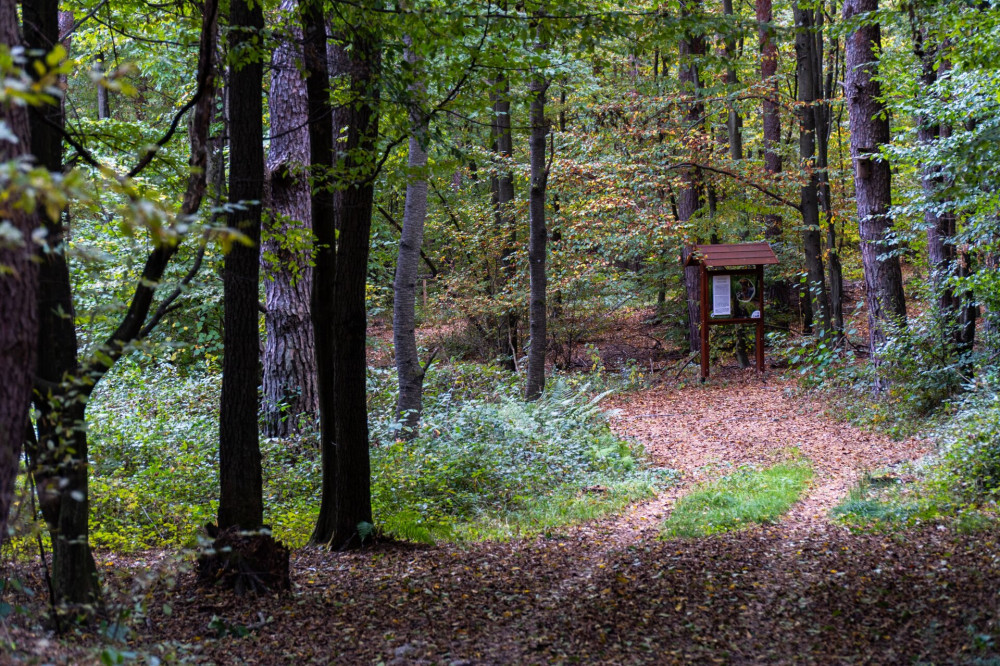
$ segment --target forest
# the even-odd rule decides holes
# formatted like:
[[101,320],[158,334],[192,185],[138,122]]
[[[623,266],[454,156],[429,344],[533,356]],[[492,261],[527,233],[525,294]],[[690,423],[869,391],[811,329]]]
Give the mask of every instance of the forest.
[[[450,0],[0,0],[0,662],[19,664],[942,663],[1000,665],[1000,6],[989,0]],[[765,265],[709,259],[736,246],[775,254]]]

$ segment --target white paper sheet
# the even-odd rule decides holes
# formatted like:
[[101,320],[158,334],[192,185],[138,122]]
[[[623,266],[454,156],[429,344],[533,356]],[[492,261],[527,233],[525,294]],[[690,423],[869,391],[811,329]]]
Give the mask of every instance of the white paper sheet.
[[713,308],[712,312],[713,316],[731,316],[731,277],[728,275],[717,275],[712,277],[713,283]]

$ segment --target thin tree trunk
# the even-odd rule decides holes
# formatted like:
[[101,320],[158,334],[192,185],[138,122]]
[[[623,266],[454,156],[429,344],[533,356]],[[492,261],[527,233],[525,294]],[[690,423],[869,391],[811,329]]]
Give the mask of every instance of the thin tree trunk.
[[411,96],[409,114],[410,128],[407,183],[402,227],[394,285],[393,334],[399,389],[397,416],[402,425],[401,435],[408,440],[416,435],[422,408],[423,381],[425,370],[420,363],[415,334],[415,315],[416,287],[427,207],[428,186],[425,173],[428,160],[426,145],[428,138],[428,120],[422,103],[424,87],[419,68],[419,59],[412,50],[411,39],[406,37],[407,45],[403,56],[410,64],[417,80],[409,88]]
[[[266,339],[263,360],[263,414],[264,432],[269,437],[285,437],[299,433],[313,422],[318,412],[315,348],[309,305],[312,286],[312,229],[309,200],[310,192],[307,170],[309,162],[308,112],[305,80],[301,72],[301,30],[291,21],[287,38],[278,44],[272,57],[269,103],[271,138],[266,168],[267,178],[266,199],[270,213],[271,231],[261,243],[261,264],[265,271]],[[281,10],[292,16],[298,5],[297,0],[283,0]]]
[[[257,422],[260,355],[258,328],[259,247],[261,232],[261,207],[264,191],[263,129],[261,107],[263,68],[260,57],[255,57],[230,69],[230,145],[229,196],[232,203],[242,203],[243,210],[229,212],[228,225],[246,236],[250,244],[234,243],[226,256],[223,274],[224,294],[224,350],[220,414],[220,446],[219,450],[220,494],[218,517],[220,530],[236,525],[244,530],[258,529],[263,523],[262,474]],[[238,51],[260,38],[264,25],[261,5],[244,0],[233,0],[230,10],[230,51]]]
[[[820,55],[816,49],[814,10],[794,5],[793,10],[796,29],[795,45],[797,58],[797,77],[798,99],[802,104],[799,108],[799,138],[800,158],[806,171],[806,180],[801,189],[800,198],[803,221],[803,243],[806,267],[807,285],[806,292],[810,305],[810,311],[818,321],[819,328],[823,331],[830,331],[830,322],[825,275],[822,256],[818,191],[819,187],[819,176],[815,163],[817,123],[816,118],[817,102],[820,98],[822,77]],[[813,321],[807,320],[804,332],[811,333]]]
[[[372,524],[366,390],[366,313],[365,294],[373,203],[375,154],[378,131],[379,81],[382,56],[376,36],[362,26],[353,27],[349,45],[333,44],[329,54],[334,67],[333,75],[347,78],[349,101],[340,108],[334,123],[347,129],[336,170],[344,176],[337,197],[317,198],[317,189],[326,189],[327,183],[314,184],[312,204],[313,222],[318,244],[337,248],[318,252],[314,276],[313,311],[320,384],[323,472],[324,476],[320,512],[311,540],[337,550],[361,545],[363,524]],[[329,112],[328,84],[321,80],[327,63],[317,62],[325,36],[320,9],[311,1],[305,13],[307,87],[310,100],[310,118],[324,118]],[[310,122],[311,157],[314,167],[332,161],[332,132],[327,139],[321,122]],[[332,377],[324,377],[324,360],[332,366]]]
[[[37,224],[37,218],[15,208],[3,217],[20,236],[18,240],[0,242],[0,322],[0,407],[0,546],[6,541],[8,515],[13,499],[22,443],[29,413],[37,345],[39,324],[36,306],[39,279],[38,268],[32,256],[34,250],[30,241]],[[28,114],[24,106],[12,104],[0,107],[0,116],[7,130],[16,140],[0,139],[0,162],[6,163],[20,158],[31,151]],[[18,28],[17,4],[12,0],[0,0],[0,42],[12,47],[23,43]],[[9,182],[1,182],[1,186],[6,193],[17,186]]]
[[[699,79],[697,58],[705,54],[705,39],[701,33],[688,33],[681,42],[679,52],[679,81],[683,93],[691,97],[684,122],[690,127],[700,126],[704,113],[704,105],[699,100],[701,84]],[[679,223],[687,223],[701,207],[704,188],[701,170],[697,168],[688,168],[683,175],[683,185],[677,197],[677,216]],[[701,351],[700,336],[700,287],[699,268],[688,266],[685,270],[685,286],[687,301],[689,340],[689,348],[692,353]],[[691,0],[682,6],[682,16],[698,16],[701,12],[701,0]],[[691,248],[687,247],[682,250],[682,259],[686,261],[691,252]]]
[[[890,141],[889,122],[877,78],[878,54],[881,48],[880,26],[876,23],[867,23],[857,28],[847,36],[845,44],[845,94],[849,110],[851,156],[853,161],[865,288],[865,299],[868,312],[869,343],[873,361],[878,366],[878,347],[886,340],[888,327],[894,324],[905,325],[906,312],[900,264],[895,243],[890,240],[891,224],[889,209],[891,202],[891,175],[889,163],[876,153]],[[843,9],[844,22],[878,10],[878,0],[846,0]],[[876,391],[888,388],[883,376],[876,381]]]
[[545,116],[546,93],[549,83],[536,73],[529,83],[531,133],[530,137],[529,254],[530,297],[529,302],[529,319],[530,345],[527,364],[527,382],[525,394],[527,400],[538,399],[544,388],[547,339],[546,302],[547,275],[546,270],[547,234],[545,211],[548,172],[546,166],[546,140],[549,129]]
[[331,113],[327,51],[327,36],[321,1],[309,0],[301,4],[304,39],[304,54],[309,120],[308,126],[311,173],[310,210],[316,245],[311,302],[311,312],[315,343],[320,422],[320,439],[322,462],[321,507],[310,542],[317,544],[327,544],[333,536],[336,513],[336,464],[335,423],[336,407],[333,376],[334,341],[333,316],[335,304],[329,294],[334,281],[336,262],[336,217],[334,207],[333,183],[331,177],[334,164],[333,124],[327,121]]
[[[831,130],[831,106],[830,101],[835,95],[835,71],[839,49],[835,48],[833,53],[834,65],[822,72],[822,102],[815,107],[816,125],[816,165],[819,175],[819,195],[821,208],[825,216],[827,261],[830,313],[831,322],[835,335],[839,338],[844,332],[842,267],[839,257],[833,211],[831,186],[829,174],[829,141]],[[821,9],[815,13],[816,19],[815,49],[820,62],[825,62],[823,23],[825,12]]]
[[[57,388],[36,391],[38,447],[29,440],[29,454],[43,515],[52,536],[52,586],[57,601],[88,617],[100,593],[96,567],[89,545],[88,445],[85,423],[86,394],[78,361],[74,312],[66,250],[66,230],[62,213],[53,218],[41,215],[51,252],[38,253],[40,280],[38,296],[39,348],[47,351],[39,355],[35,373],[38,378]],[[54,174],[62,172],[62,145],[63,107],[61,103],[32,108],[31,114],[31,150],[39,164]],[[58,3],[50,0],[33,0],[23,5],[26,45],[39,53],[49,53],[56,45],[60,35]]]
[[[765,171],[771,179],[775,179],[782,169],[782,161],[780,152],[781,138],[781,128],[778,99],[778,83],[776,77],[778,66],[778,51],[773,24],[772,0],[756,0],[755,13],[758,26],[759,47],[761,58],[761,81],[766,84],[766,96],[762,102],[762,121]],[[769,243],[778,244],[782,242],[781,215],[767,213],[764,217],[765,237]],[[769,293],[770,300],[783,309],[788,309],[790,302],[789,286],[785,280],[778,280],[773,285]]]
[[[492,95],[493,115],[491,130],[497,161],[497,174],[491,178],[492,201],[495,227],[504,244],[500,256],[500,264],[496,270],[496,280],[495,293],[503,293],[513,279],[515,267],[512,254],[516,243],[516,227],[514,213],[514,189],[513,174],[506,164],[500,165],[512,158],[513,144],[511,129],[509,80],[501,73],[494,82]],[[515,370],[518,340],[516,311],[499,312],[496,335],[496,347],[499,355],[507,360],[505,364],[509,370]]]
[[[730,157],[734,160],[742,160],[744,156],[742,136],[743,120],[733,102],[727,103],[728,111],[726,124]],[[734,64],[737,57],[735,40],[728,34],[724,40],[724,52],[727,63],[725,81],[730,90],[734,90],[739,82]],[[730,17],[734,15],[732,0],[723,0],[723,11],[725,16]]]
[[[111,115],[109,99],[109,91],[103,81],[98,81],[96,86],[97,108],[97,116],[98,120],[103,120],[110,119]],[[103,77],[106,73],[105,60],[104,52],[98,52],[95,71]]]

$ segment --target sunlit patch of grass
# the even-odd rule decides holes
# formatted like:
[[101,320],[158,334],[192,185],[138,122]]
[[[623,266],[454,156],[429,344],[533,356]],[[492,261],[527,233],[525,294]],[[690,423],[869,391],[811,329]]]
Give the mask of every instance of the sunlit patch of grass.
[[714,482],[701,485],[680,500],[669,517],[665,520],[662,534],[666,537],[698,537],[738,529],[757,524],[774,523],[798,500],[807,487],[813,475],[811,466],[805,459],[782,463],[763,469],[743,468]]

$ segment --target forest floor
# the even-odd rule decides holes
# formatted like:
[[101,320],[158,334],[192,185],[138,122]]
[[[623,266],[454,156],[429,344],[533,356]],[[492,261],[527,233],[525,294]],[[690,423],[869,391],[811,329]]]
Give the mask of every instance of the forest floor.
[[[787,382],[730,370],[704,385],[671,383],[617,398],[616,431],[642,442],[653,464],[682,471],[679,482],[621,515],[529,540],[427,547],[388,544],[366,551],[338,555],[307,548],[292,553],[293,591],[257,599],[196,590],[192,573],[182,574],[176,589],[158,591],[132,645],[156,655],[166,645],[194,663],[241,664],[319,663],[452,664],[567,663],[989,663],[1000,654],[1000,528],[963,534],[944,524],[895,533],[854,533],[830,520],[829,511],[864,471],[876,471],[925,454],[930,446],[918,440],[896,441],[826,418],[822,406],[798,395]],[[810,491],[778,524],[694,539],[661,539],[661,524],[676,500],[698,482],[719,477],[741,464],[766,464],[787,457],[793,449],[812,462],[815,473]],[[50,640],[20,645],[49,660],[59,652]],[[155,564],[140,558],[130,563],[136,572]]]

